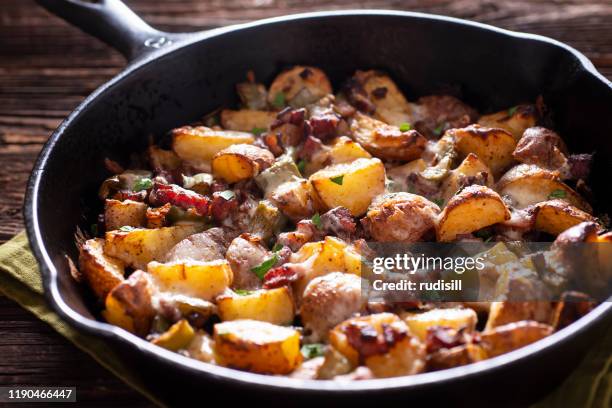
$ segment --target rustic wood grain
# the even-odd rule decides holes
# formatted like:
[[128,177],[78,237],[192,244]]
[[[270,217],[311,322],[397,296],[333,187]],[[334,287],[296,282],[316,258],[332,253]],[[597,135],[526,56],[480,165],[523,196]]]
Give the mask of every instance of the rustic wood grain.
[[[120,70],[125,62],[119,54],[41,9],[32,0],[2,0],[0,14],[0,242],[4,242],[23,228],[21,209],[25,184],[36,156],[51,132],[82,99]],[[129,5],[152,25],[170,31],[194,31],[284,14],[320,10],[356,8],[382,8],[410,10],[450,15],[492,24],[509,29],[542,34],[570,44],[586,54],[604,75],[612,79],[612,4],[610,0],[530,1],[518,0],[507,2],[476,0],[369,0],[358,2],[338,0],[125,0]],[[78,385],[79,402],[94,406],[145,406],[148,402],[125,386],[58,335],[7,299],[0,298],[0,384]]]

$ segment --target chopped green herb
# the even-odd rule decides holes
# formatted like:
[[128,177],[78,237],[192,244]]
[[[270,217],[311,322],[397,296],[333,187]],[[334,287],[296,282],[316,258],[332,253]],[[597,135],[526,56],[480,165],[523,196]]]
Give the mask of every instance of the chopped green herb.
[[277,252],[281,250],[283,247],[284,246],[278,243],[277,243],[273,246],[272,250],[273,252]]
[[330,180],[331,181],[336,184],[341,185],[343,184],[343,181],[344,175],[339,175],[341,176],[331,177]]
[[275,95],[272,105],[277,108],[281,108],[285,106],[286,104],[285,96],[284,93],[280,92]]
[[558,189],[553,191],[552,191],[548,197],[549,199],[564,198],[566,197],[566,193],[564,190]]
[[441,124],[437,126],[433,131],[436,136],[440,136],[444,130],[445,124]]
[[278,257],[276,253],[272,255],[272,257],[263,262],[259,265],[251,269],[251,271],[255,273],[257,277],[261,280],[263,280],[265,275],[278,261]]
[[131,226],[123,226],[119,228],[120,231],[125,232],[130,232],[135,230],[137,229]]
[[431,200],[440,207],[444,205],[444,199],[439,198],[435,198]]
[[508,116],[513,116],[516,112],[518,110],[518,106],[514,106],[514,107],[509,108],[507,112]]
[[306,165],[306,161],[302,159],[297,163],[297,167],[301,174],[303,175],[305,170]]
[[251,132],[256,135],[259,135],[267,131],[267,129],[263,128],[254,127]]
[[153,187],[153,182],[150,178],[146,177],[142,177],[144,178],[141,178],[135,182],[133,188],[135,192],[139,192],[140,191],[149,189]]
[[226,191],[219,192],[218,195],[225,199],[227,202],[235,197],[235,193],[233,191],[229,190],[224,190]]
[[405,123],[401,123],[399,127],[400,131],[404,132],[408,131],[412,129],[412,125],[410,123],[404,122]]
[[323,356],[325,351],[325,345],[320,343],[316,343],[312,344],[306,344],[302,346],[301,351],[302,354],[305,359],[311,359],[317,357]]
[[239,295],[242,296],[247,296],[252,294],[256,292],[257,291],[252,290],[236,289],[235,288],[234,292]]
[[317,229],[321,229],[322,228],[322,224],[321,219],[319,213],[315,213],[311,219],[311,220]]

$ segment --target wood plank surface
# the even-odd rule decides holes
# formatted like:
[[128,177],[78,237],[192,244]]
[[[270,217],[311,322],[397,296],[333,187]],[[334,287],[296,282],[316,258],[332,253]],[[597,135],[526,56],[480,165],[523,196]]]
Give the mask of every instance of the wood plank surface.
[[[84,97],[118,72],[124,64],[122,57],[108,47],[41,9],[31,0],[2,0],[0,4],[0,242],[4,242],[23,228],[21,209],[26,181],[36,156],[52,131]],[[152,25],[168,31],[195,31],[262,18],[307,11],[355,8],[380,8],[410,10],[449,15],[487,23],[510,29],[546,35],[569,44],[586,54],[606,77],[612,78],[612,2],[608,0],[530,1],[518,0],[507,2],[480,0],[369,0],[358,2],[334,0],[126,0],[127,4]],[[0,384],[59,385],[77,385],[80,404],[88,406],[147,406],[148,402],[97,365],[94,361],[8,299],[0,297]]]

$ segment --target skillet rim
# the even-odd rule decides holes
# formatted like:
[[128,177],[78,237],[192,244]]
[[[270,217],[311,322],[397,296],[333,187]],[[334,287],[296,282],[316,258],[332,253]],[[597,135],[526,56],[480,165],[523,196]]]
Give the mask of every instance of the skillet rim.
[[58,286],[58,272],[52,262],[41,235],[37,212],[39,188],[48,159],[52,156],[54,146],[75,119],[108,90],[136,71],[183,48],[207,39],[242,30],[261,26],[300,20],[358,16],[384,16],[428,20],[434,23],[447,23],[479,29],[483,35],[499,34],[527,42],[542,42],[571,54],[578,62],[577,69],[588,73],[612,92],[612,82],[599,73],[587,57],[572,47],[559,41],[540,35],[512,31],[481,23],[445,16],[415,12],[368,9],[329,11],[294,14],[229,26],[192,34],[181,41],[145,55],[132,62],[121,72],[98,88],[80,103],[53,133],[43,147],[37,159],[27,184],[24,214],[26,229],[31,248],[40,267],[46,299],[57,313],[72,326],[89,334],[94,334],[139,350],[146,357],[152,358],[158,363],[175,365],[193,375],[204,375],[246,386],[257,387],[270,391],[277,389],[288,389],[319,393],[345,394],[349,392],[384,392],[388,390],[409,389],[446,383],[459,380],[466,381],[473,377],[505,369],[547,349],[570,341],[599,323],[612,321],[612,297],[603,302],[588,314],[571,325],[541,340],[519,349],[484,361],[440,371],[409,376],[346,382],[327,380],[302,380],[251,373],[201,362],[158,347],[116,326],[82,316],[67,305],[62,299]]

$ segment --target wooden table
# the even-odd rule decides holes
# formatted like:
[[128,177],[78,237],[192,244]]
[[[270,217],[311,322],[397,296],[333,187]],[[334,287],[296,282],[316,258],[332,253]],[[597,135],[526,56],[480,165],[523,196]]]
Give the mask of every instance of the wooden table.
[[[122,68],[124,61],[117,52],[44,11],[31,0],[2,0],[0,13],[0,242],[4,242],[23,228],[21,209],[26,181],[34,161],[44,142],[61,121],[81,100]],[[152,25],[170,31],[195,31],[267,17],[307,11],[350,8],[391,8],[445,14],[492,24],[509,29],[542,34],[570,44],[587,55],[604,75],[612,79],[612,4],[610,0],[524,1],[499,2],[475,0],[370,0],[361,2],[333,0],[125,0],[129,5]],[[92,406],[149,406],[149,402],[115,378],[86,355],[10,300],[0,297],[0,385],[14,384],[43,385],[77,385],[79,403]]]

